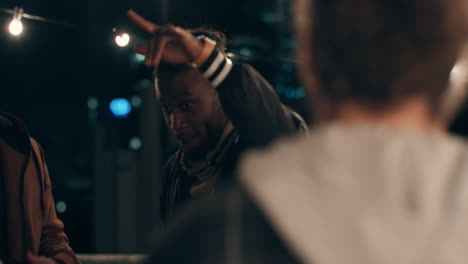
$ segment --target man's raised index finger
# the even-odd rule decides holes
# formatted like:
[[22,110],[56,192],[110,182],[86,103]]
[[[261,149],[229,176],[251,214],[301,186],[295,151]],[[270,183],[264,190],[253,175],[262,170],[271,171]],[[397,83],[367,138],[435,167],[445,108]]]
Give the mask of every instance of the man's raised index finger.
[[159,27],[158,25],[154,24],[151,22],[142,17],[132,10],[129,10],[127,13],[128,17],[131,19],[134,24],[148,33],[153,33],[157,31]]

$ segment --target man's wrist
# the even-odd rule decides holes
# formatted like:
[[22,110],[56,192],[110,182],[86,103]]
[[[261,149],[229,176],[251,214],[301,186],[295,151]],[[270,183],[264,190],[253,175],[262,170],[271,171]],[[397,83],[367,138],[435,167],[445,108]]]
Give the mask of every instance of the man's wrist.
[[200,36],[198,39],[203,43],[203,46],[201,51],[198,57],[192,62],[191,63],[194,68],[198,68],[202,65],[207,62],[208,59],[215,49],[216,47],[216,42],[213,40],[204,36]]
[[197,67],[204,77],[206,78],[216,87],[221,84],[228,75],[232,68],[233,64],[231,60],[222,52],[216,49],[214,49],[203,64],[199,67]]

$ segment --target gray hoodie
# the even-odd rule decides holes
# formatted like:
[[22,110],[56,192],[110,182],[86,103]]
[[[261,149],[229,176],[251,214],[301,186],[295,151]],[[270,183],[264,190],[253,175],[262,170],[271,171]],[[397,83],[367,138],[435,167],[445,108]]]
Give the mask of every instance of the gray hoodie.
[[310,135],[281,141],[267,150],[251,152],[244,160],[240,173],[242,183],[290,249],[305,263],[332,264],[440,263],[468,263],[468,147],[463,139],[441,133],[429,133],[400,129],[334,123],[311,129]]

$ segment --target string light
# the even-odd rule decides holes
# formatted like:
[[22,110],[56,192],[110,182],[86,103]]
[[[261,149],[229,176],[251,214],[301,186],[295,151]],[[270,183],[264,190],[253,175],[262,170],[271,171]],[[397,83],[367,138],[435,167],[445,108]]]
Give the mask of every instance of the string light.
[[9,32],[14,36],[20,36],[23,31],[23,25],[21,21],[21,19],[23,15],[23,9],[21,8],[15,8],[13,20],[10,23],[8,29],[9,27]]
[[116,44],[120,47],[126,47],[130,42],[131,38],[129,34],[125,32],[121,32],[119,35],[115,35],[116,29],[113,29],[112,32],[98,28],[90,27],[84,27],[79,25],[66,22],[53,20],[43,17],[24,13],[22,8],[15,8],[14,10],[10,9],[0,8],[0,12],[11,14],[14,16],[8,27],[10,34],[17,36],[22,33],[24,28],[21,19],[28,19],[61,26],[77,30],[88,31],[96,33],[108,34],[110,36],[115,36],[114,40]]
[[[131,36],[127,32],[122,32],[116,36],[115,32],[118,30],[114,29],[110,32],[101,28],[90,27],[88,26],[86,27],[79,25],[61,21],[54,20],[39,16],[24,13],[22,8],[15,8],[13,11],[12,9],[0,8],[0,13],[5,13],[14,15],[14,19],[10,23],[8,27],[11,34],[17,36],[22,33],[24,28],[21,19],[27,19],[60,26],[77,30],[86,31],[103,34],[107,34],[114,38],[115,43],[120,47],[124,47],[128,46],[131,40]],[[262,57],[254,56],[244,56],[237,53],[227,53],[228,57],[235,59],[248,59],[268,61],[275,62],[283,62],[298,63],[294,59],[284,58],[274,58],[266,59]]]

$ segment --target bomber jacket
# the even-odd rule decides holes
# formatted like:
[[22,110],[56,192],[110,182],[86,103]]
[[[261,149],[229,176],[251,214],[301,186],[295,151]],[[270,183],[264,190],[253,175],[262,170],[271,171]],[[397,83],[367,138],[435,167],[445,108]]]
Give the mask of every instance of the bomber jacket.
[[[264,147],[280,136],[287,136],[299,130],[307,131],[307,127],[301,116],[282,104],[279,97],[269,83],[249,64],[233,62],[223,54],[215,51],[211,58],[224,56],[222,60],[208,60],[205,65],[200,67],[201,72],[216,88],[225,114],[232,123],[239,136],[239,140],[228,150],[225,162],[222,166],[223,179],[217,179],[216,185],[224,185],[231,180],[239,158],[244,151],[251,148]],[[190,189],[194,180],[181,166],[182,150],[179,149],[169,160],[166,165],[166,172],[162,179],[162,185],[160,205],[161,220],[165,223],[190,197]]]

